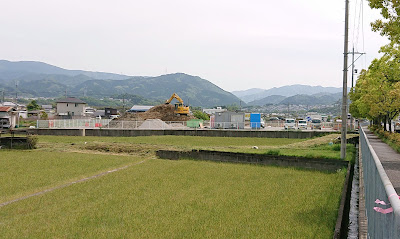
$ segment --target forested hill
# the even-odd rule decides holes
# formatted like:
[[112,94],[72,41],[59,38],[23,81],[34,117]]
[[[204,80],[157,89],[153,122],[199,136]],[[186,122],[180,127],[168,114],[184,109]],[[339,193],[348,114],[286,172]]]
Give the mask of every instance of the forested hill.
[[13,62],[0,60],[0,91],[4,91],[6,95],[15,95],[16,89],[15,85],[18,84],[18,93],[20,96],[35,97],[59,97],[64,95],[67,90],[68,95],[78,97],[87,96],[101,98],[124,94],[137,95],[153,101],[165,101],[175,92],[183,99],[185,103],[194,106],[211,107],[235,104],[239,104],[240,99],[231,93],[224,90],[212,83],[197,76],[193,76],[182,73],[169,74],[155,77],[135,76],[129,76],[100,72],[94,72],[75,70],[68,70],[40,62]]

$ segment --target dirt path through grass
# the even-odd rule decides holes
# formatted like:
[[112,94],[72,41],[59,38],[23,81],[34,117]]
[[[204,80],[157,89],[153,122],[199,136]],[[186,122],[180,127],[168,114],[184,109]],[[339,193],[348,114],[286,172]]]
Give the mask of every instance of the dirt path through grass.
[[148,160],[146,159],[135,163],[126,165],[121,167],[110,170],[94,175],[84,178],[71,182],[70,182],[54,187],[38,192],[28,195],[11,200],[0,204],[0,208],[1,207],[26,199],[36,196],[38,196],[52,191],[70,186],[74,184],[84,182],[93,179],[101,177],[111,173],[123,170],[135,165],[138,165],[143,163]]

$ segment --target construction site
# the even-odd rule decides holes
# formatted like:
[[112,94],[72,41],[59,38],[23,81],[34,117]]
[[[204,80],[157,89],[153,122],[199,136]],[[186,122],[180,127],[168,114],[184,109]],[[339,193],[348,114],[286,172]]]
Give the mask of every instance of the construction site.
[[[185,122],[190,120],[195,119],[190,113],[189,107],[184,105],[183,100],[174,92],[171,97],[163,104],[155,106],[145,112],[125,112],[122,116],[111,121],[109,124],[110,127],[117,128],[123,124],[130,124],[129,121],[136,125],[130,125],[130,128],[147,129],[170,129],[180,127],[178,128],[187,127],[181,122]],[[177,101],[174,105],[170,104],[175,98]],[[173,122],[169,124],[164,122]],[[139,124],[136,122],[142,122]]]
[[[185,122],[196,118],[190,114],[176,114],[174,105],[166,104],[161,104],[163,105],[158,105],[145,112],[136,113],[128,112],[125,113],[121,116],[109,122],[109,126],[113,128],[123,128],[121,124],[125,124],[125,127],[130,126],[129,128],[148,129],[171,129],[177,127],[182,128],[183,126],[181,122]],[[169,124],[164,122],[173,122]],[[136,122],[140,122],[139,124]]]

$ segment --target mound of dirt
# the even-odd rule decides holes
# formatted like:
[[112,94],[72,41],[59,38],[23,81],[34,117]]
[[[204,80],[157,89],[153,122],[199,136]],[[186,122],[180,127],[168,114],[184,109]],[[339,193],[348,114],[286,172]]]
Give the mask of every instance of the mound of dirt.
[[138,128],[141,129],[170,129],[173,127],[167,124],[163,121],[159,119],[148,119],[142,123]]
[[170,104],[166,105],[167,104],[161,104],[163,105],[158,105],[153,107],[146,112],[140,113],[132,113],[128,112],[124,114],[124,115],[118,118],[118,120],[127,121],[144,121],[148,119],[159,119],[163,121],[187,121],[191,119],[192,119],[196,118],[190,115],[179,115],[179,116],[174,113],[175,107],[175,106]]

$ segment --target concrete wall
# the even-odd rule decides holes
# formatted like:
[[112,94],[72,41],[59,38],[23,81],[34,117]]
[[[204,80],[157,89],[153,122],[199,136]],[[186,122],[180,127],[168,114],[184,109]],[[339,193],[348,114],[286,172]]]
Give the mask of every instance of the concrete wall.
[[[148,136],[157,135],[169,135],[192,136],[222,137],[247,137],[270,138],[299,138],[301,139],[314,137],[329,134],[329,132],[313,131],[301,132],[303,131],[258,131],[236,130],[150,130],[128,129],[85,129],[85,136],[100,136],[123,137]],[[83,129],[28,129],[28,134],[47,135],[57,135],[78,136],[82,136]]]
[[288,167],[295,167],[309,169],[332,172],[345,167],[348,167],[349,162],[333,159],[311,158],[291,156],[272,155],[260,154],[235,153],[231,152],[209,151],[203,150],[179,151],[159,150],[155,153],[159,158],[178,160],[183,158],[187,158],[210,161],[226,162],[245,163],[267,165],[272,165]]
[[26,137],[0,137],[0,147],[2,148],[6,148],[10,149],[14,148],[21,149],[29,149],[32,147],[29,145],[28,138]]

